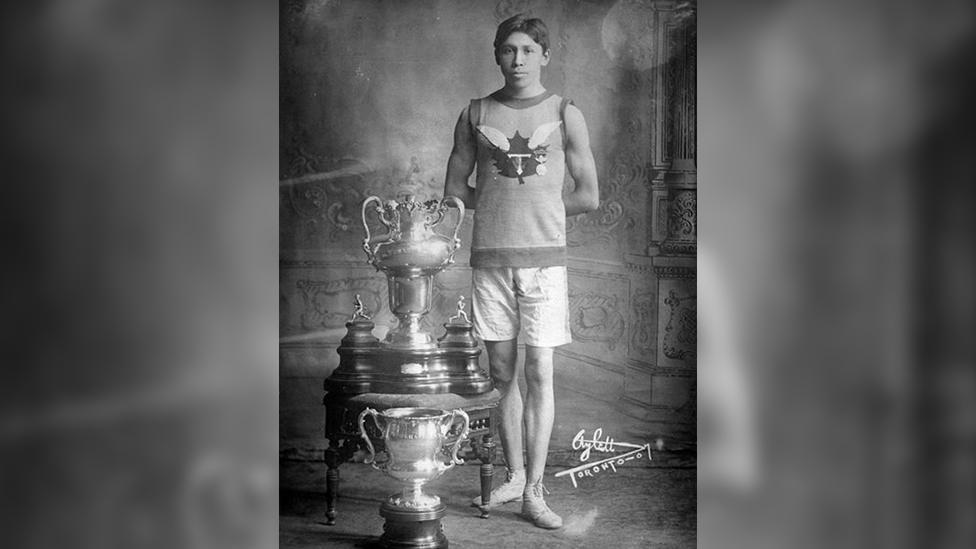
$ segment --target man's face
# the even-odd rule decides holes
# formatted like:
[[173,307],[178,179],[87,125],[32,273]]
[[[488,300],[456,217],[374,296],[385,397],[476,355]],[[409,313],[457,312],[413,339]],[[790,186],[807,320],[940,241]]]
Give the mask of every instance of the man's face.
[[525,88],[539,83],[541,79],[541,67],[547,65],[549,61],[549,51],[544,53],[541,45],[536,42],[527,34],[520,32],[514,32],[508,36],[502,44],[498,46],[497,60],[507,84],[515,88]]

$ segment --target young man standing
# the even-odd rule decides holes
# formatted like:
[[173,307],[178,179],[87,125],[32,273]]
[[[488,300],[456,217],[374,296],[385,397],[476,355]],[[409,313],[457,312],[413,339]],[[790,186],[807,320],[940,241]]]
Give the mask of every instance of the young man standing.
[[[491,492],[491,506],[522,499],[522,514],[540,528],[561,528],[563,520],[545,504],[542,481],[554,419],[553,348],[570,342],[565,226],[565,217],[595,210],[599,204],[597,174],[583,115],[572,103],[546,90],[541,82],[541,70],[551,61],[547,27],[541,20],[518,15],[499,24],[494,43],[495,59],[504,78],[504,87],[484,98],[474,100],[461,113],[454,132],[454,144],[447,168],[445,194],[459,197],[467,208],[475,210],[471,255],[474,326],[486,346],[492,378],[502,396],[499,405],[500,430],[508,471],[506,482]],[[524,402],[518,385],[517,337],[524,330],[526,395]],[[573,178],[572,190],[563,192],[566,169]],[[468,178],[477,167],[475,188],[468,187]]]

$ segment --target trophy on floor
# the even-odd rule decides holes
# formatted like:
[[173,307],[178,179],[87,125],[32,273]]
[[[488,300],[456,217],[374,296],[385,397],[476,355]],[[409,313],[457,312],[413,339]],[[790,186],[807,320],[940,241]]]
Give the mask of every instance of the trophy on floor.
[[[381,505],[380,513],[386,520],[380,542],[385,548],[443,549],[449,547],[440,521],[447,509],[438,496],[424,493],[422,486],[463,461],[456,454],[469,432],[469,417],[461,408],[450,411],[425,408],[392,408],[379,412],[367,407],[359,414],[358,425],[369,452],[366,462],[399,482],[403,487],[401,492],[393,495]],[[367,431],[365,421],[367,415],[372,417],[389,458],[380,464],[376,460],[376,452]],[[448,434],[458,418],[462,419],[462,426],[445,463],[441,457]]]

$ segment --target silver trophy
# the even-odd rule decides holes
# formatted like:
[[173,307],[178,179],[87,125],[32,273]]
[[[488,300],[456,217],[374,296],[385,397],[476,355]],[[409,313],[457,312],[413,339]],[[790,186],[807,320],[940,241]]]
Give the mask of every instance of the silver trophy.
[[[434,276],[453,262],[455,252],[460,246],[458,235],[465,211],[463,201],[451,195],[440,200],[417,201],[409,194],[401,201],[390,200],[383,202],[377,195],[366,198],[362,207],[362,220],[366,235],[363,244],[369,263],[386,274],[388,281],[390,311],[398,318],[398,325],[390,331],[382,344],[391,348],[413,350],[434,349],[437,345],[431,335],[422,331],[420,327],[421,318],[430,311]],[[433,230],[444,218],[450,204],[454,204],[458,211],[452,238]],[[366,214],[372,208],[388,231],[382,235],[371,235]]]
[[[380,506],[380,515],[385,518],[384,532],[380,539],[380,546],[391,549],[447,549],[449,544],[440,521],[446,513],[446,508],[438,496],[424,493],[422,486],[463,461],[456,454],[469,432],[469,417],[462,409],[448,411],[424,408],[393,408],[380,412],[367,407],[359,415],[358,422],[361,435],[366,442],[370,455],[365,461],[403,485],[402,491],[391,496]],[[373,416],[389,459],[381,463],[375,461],[376,452],[366,430],[365,421],[366,415]],[[464,420],[458,439],[453,443],[447,463],[442,459],[446,438],[457,418]]]
[[[360,413],[358,421],[361,435],[366,442],[370,454],[365,461],[399,482],[403,485],[402,493],[389,497],[388,503],[395,507],[421,510],[432,509],[441,503],[437,496],[423,493],[423,485],[439,476],[444,472],[463,462],[457,454],[469,431],[469,417],[461,408],[451,411],[423,408],[392,408],[379,412],[371,408],[367,408]],[[366,432],[365,417],[371,415],[378,428],[389,459],[381,463],[376,463],[376,453],[372,443]],[[449,461],[445,463],[440,457],[448,433],[457,418],[464,420],[461,432],[452,447]]]

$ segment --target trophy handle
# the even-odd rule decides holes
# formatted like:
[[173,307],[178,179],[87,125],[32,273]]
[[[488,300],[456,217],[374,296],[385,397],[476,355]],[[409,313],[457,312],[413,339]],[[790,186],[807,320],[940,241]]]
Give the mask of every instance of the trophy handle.
[[[374,264],[375,258],[375,251],[370,247],[371,235],[366,216],[367,208],[370,203],[375,201],[377,203],[381,205],[382,203],[379,197],[373,195],[365,199],[362,205],[361,214],[363,227],[365,228],[366,237],[363,242],[362,246],[367,255],[369,264]],[[381,221],[385,223],[381,215]]]
[[463,420],[463,427],[461,433],[453,445],[450,457],[451,457],[451,462],[447,465],[447,469],[451,468],[455,465],[463,464],[463,460],[458,457],[458,452],[462,443],[466,440],[469,432],[469,424],[470,422],[468,414],[463,410],[459,408],[452,411],[450,416],[450,420],[447,424],[448,428],[453,425],[456,416],[460,416]]
[[454,255],[461,244],[459,236],[459,231],[464,219],[465,211],[465,207],[463,201],[456,197],[452,196],[445,196],[442,200],[442,205],[452,201],[456,206],[458,210],[458,215],[455,227],[453,233],[453,240],[454,246],[445,264],[454,264]]
[[366,408],[359,414],[357,423],[359,427],[361,436],[365,441],[369,451],[369,456],[365,458],[364,463],[371,464],[373,468],[381,470],[375,462],[376,453],[373,445],[366,431],[364,422],[366,415],[371,415],[376,425],[381,428],[378,419],[378,412],[371,408]]

